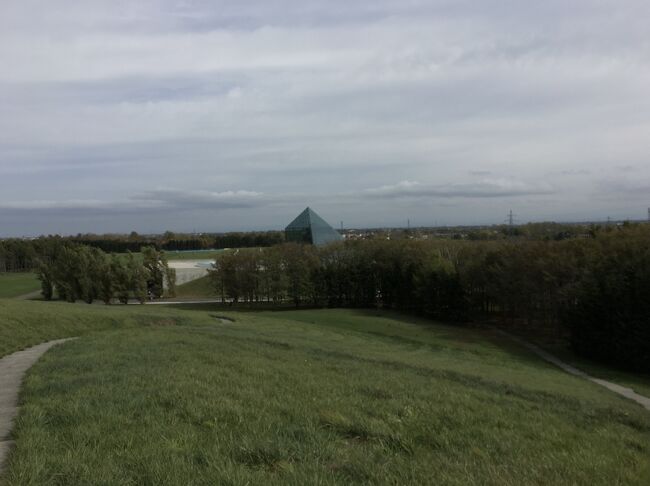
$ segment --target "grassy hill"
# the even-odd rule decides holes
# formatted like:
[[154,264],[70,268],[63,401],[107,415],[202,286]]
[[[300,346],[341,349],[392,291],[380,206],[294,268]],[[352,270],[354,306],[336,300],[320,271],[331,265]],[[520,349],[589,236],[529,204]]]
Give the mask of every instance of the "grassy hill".
[[167,309],[156,306],[120,305],[111,306],[79,304],[70,304],[63,302],[43,302],[0,299],[0,357],[42,342],[65,337],[82,336],[89,333],[143,326],[178,325],[196,322],[208,322],[209,316],[199,313],[192,314],[174,309]]
[[210,276],[206,276],[178,286],[176,288],[176,297],[180,299],[208,299],[216,297],[216,292],[210,281]]
[[34,273],[0,273],[0,298],[11,298],[20,296],[40,290],[40,282]]
[[223,311],[195,306],[192,311],[151,306],[107,307],[3,301],[0,313],[15,315],[0,342],[16,328],[60,329],[68,336],[79,331],[84,337],[51,350],[31,369],[22,394],[23,407],[14,433],[16,446],[1,484],[428,484],[647,484],[650,472],[650,414],[637,405],[581,379],[567,375],[492,332],[445,326],[396,314],[345,310],[226,313],[234,322],[223,321]]

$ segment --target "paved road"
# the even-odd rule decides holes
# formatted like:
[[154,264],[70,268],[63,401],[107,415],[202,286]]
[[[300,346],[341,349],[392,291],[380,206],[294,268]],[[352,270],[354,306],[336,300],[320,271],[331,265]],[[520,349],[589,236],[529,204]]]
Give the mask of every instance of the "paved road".
[[13,422],[18,412],[18,399],[20,387],[24,376],[28,369],[51,347],[74,338],[68,338],[46,342],[18,352],[11,354],[0,359],[0,474],[12,443],[9,438]]

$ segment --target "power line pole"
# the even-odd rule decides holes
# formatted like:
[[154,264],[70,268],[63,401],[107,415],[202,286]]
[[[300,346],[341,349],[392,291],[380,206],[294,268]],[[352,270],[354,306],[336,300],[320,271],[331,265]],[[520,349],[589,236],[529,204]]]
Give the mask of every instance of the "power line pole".
[[506,222],[508,226],[508,232],[510,235],[514,235],[514,227],[516,219],[516,215],[514,214],[512,210],[510,210],[507,216]]

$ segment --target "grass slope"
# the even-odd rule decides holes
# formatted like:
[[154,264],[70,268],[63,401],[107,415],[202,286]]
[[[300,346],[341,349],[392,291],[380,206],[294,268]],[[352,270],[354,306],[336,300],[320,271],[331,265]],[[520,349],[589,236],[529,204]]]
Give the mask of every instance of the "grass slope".
[[210,276],[206,276],[178,286],[176,288],[176,297],[180,299],[200,299],[216,298],[216,292],[210,281]]
[[[188,313],[158,306],[112,306],[79,304],[69,304],[62,302],[41,302],[0,299],[0,357],[36,344],[54,339],[83,335],[89,333],[113,329],[119,329],[139,326],[181,324],[190,322]],[[194,316],[193,321],[200,320],[200,316]],[[205,320],[210,319],[206,315]]]
[[34,273],[0,273],[0,298],[11,298],[20,296],[40,290],[40,282]]
[[144,310],[150,325],[90,334],[49,351],[30,371],[22,395],[23,404],[15,433],[16,447],[10,457],[4,484],[136,484],[140,485],[213,484],[541,484],[647,484],[650,455],[650,415],[640,407],[590,383],[560,372],[509,342],[487,332],[442,326],[392,314],[339,310],[231,314],[237,322],[224,324],[215,312],[179,311],[181,326],[174,326],[175,318],[156,321]]
[[633,373],[623,370],[609,367],[591,360],[577,356],[565,348],[563,349],[551,349],[551,352],[568,363],[595,377],[613,382],[632,389],[636,392],[650,398],[650,375],[644,374]]

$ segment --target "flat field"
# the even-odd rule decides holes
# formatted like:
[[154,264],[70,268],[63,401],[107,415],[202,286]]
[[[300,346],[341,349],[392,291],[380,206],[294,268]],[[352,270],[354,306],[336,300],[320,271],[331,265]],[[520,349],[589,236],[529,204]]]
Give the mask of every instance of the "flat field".
[[[16,445],[1,483],[9,485],[42,484],[105,484],[173,485],[182,484],[492,484],[496,485],[549,484],[647,484],[650,477],[650,414],[641,407],[591,383],[564,373],[490,331],[453,327],[391,313],[345,310],[228,313],[208,307],[185,310],[150,306],[106,307],[29,302],[27,320],[56,314],[49,327],[80,321],[84,324],[64,332],[82,334],[81,338],[52,349],[29,372],[22,394],[22,407],[14,434]],[[15,302],[0,308],[0,312],[18,312]]]
[[34,273],[24,272],[26,273],[0,273],[0,298],[11,298],[20,296],[40,290],[40,282]]

